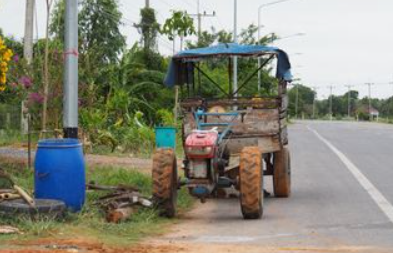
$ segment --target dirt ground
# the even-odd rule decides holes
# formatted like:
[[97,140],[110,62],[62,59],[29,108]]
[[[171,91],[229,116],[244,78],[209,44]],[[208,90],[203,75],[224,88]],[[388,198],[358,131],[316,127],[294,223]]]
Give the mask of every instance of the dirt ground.
[[[89,154],[85,155],[86,164],[90,167],[119,167],[127,169],[137,170],[146,173],[150,173],[152,165],[152,160],[148,158],[126,157],[127,156],[121,157],[116,156],[102,155]],[[0,147],[0,159],[9,161],[9,163],[18,164],[18,165],[27,166],[27,156],[26,149],[22,147],[15,147]],[[182,161],[178,159],[179,167]],[[34,161],[31,162],[34,163]]]
[[[152,164],[151,159],[138,158],[132,157],[118,157],[114,156],[98,155],[89,154],[85,156],[86,163],[90,167],[103,167],[107,166],[116,167],[120,167],[128,169],[137,169],[143,171],[150,171]],[[10,147],[0,147],[0,158],[4,161],[8,161],[9,163],[18,164],[25,166],[27,166],[27,156],[25,153],[25,149]],[[31,162],[34,163],[34,161]]]
[[153,243],[149,243],[148,240],[142,243],[133,246],[125,247],[110,247],[97,242],[82,239],[68,240],[43,239],[35,242],[21,243],[16,242],[6,249],[0,249],[0,253],[47,253],[51,252],[62,253],[126,253],[206,253],[210,252],[219,253],[258,253],[281,252],[292,252],[296,253],[305,252],[331,252],[335,253],[344,252],[364,253],[369,252],[387,252],[389,251],[379,250],[374,248],[358,247],[317,248],[283,247],[266,247],[257,245],[237,244],[210,244],[194,243],[190,244],[173,242]]

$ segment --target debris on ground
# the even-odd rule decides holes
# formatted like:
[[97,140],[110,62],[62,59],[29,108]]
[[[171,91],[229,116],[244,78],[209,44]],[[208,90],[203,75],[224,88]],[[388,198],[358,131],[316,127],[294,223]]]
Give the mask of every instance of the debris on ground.
[[49,245],[45,245],[44,248],[51,250],[66,250],[68,252],[79,252],[80,250],[80,248],[78,246],[74,245],[60,245],[53,244]]
[[113,223],[118,223],[125,220],[129,219],[136,211],[138,207],[152,207],[153,205],[150,199],[141,195],[138,188],[132,186],[124,185],[112,186],[108,186],[98,185],[92,182],[87,185],[87,189],[90,190],[108,191],[109,193],[99,198],[99,199],[96,203],[105,211],[106,215],[106,221]]
[[[14,182],[11,178],[4,170],[0,168],[0,178],[5,180],[8,181],[8,182],[16,192],[28,205],[34,208],[35,206],[35,202],[33,198],[24,190]],[[10,189],[5,189],[8,190]],[[9,195],[4,195],[7,196]],[[1,197],[0,200],[1,202]],[[12,196],[14,197],[16,196]],[[14,199],[16,198],[12,198]]]
[[0,235],[3,234],[19,234],[21,233],[19,229],[11,226],[4,226],[0,225]]
[[0,202],[8,200],[20,199],[21,197],[20,195],[16,193],[11,193],[11,192],[9,193],[0,193]]

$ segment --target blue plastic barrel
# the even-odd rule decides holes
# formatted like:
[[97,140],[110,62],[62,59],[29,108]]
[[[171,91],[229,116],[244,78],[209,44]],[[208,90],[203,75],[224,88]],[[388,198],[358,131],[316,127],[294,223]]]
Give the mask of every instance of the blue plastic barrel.
[[159,148],[171,148],[175,149],[176,143],[176,128],[174,127],[155,127],[155,135],[156,147]]
[[85,201],[85,163],[83,153],[82,144],[76,139],[46,139],[39,141],[38,148],[35,159],[35,197],[38,199],[53,199],[63,201],[70,210],[74,211],[80,211]]

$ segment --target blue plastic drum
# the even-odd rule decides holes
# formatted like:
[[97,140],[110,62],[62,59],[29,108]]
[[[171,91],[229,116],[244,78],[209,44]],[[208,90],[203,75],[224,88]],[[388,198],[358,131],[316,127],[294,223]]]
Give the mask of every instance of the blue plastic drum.
[[46,139],[39,141],[38,148],[35,159],[35,197],[38,199],[53,199],[63,201],[70,210],[74,211],[80,211],[85,201],[85,163],[83,153],[82,144],[76,139]]

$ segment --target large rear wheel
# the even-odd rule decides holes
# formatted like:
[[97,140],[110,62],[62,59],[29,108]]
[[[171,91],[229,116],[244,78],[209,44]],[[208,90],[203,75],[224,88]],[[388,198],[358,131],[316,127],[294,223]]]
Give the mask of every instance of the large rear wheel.
[[244,219],[258,219],[262,217],[263,211],[263,168],[262,155],[258,148],[259,147],[246,147],[242,150],[240,158],[239,175],[240,200],[241,208]]
[[152,180],[153,178],[153,198],[160,212],[160,215],[170,218],[174,217],[176,213],[177,195],[178,182],[177,173],[177,166],[176,157],[173,149],[157,149],[153,157]]
[[273,162],[274,169],[273,170],[273,185],[274,195],[277,197],[281,197],[286,198],[290,196],[291,192],[291,172],[290,159],[290,155],[289,151],[287,147],[283,147],[281,151],[274,153]]

